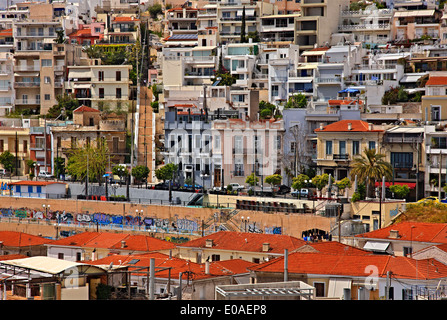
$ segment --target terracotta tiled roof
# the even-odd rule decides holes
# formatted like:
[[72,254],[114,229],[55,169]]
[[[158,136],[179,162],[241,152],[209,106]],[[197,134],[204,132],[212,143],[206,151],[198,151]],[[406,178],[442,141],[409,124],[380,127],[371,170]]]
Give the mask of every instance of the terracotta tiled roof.
[[[176,244],[144,235],[133,235],[122,233],[96,232],[84,232],[79,234],[58,240],[53,241],[48,244],[53,245],[83,247],[93,248],[120,249],[130,251],[150,252],[151,251],[174,249]],[[122,244],[123,240],[125,245],[122,249]]]
[[435,76],[430,76],[427,82],[426,81],[426,86],[437,85],[447,85],[447,77]]
[[[205,274],[205,264],[199,264],[187,260],[174,257],[169,258],[169,256],[161,253],[149,253],[145,254],[125,255],[113,255],[94,261],[82,261],[85,263],[95,265],[109,265],[113,262],[113,266],[127,266],[146,267],[150,266],[150,259],[155,258],[155,266],[158,268],[171,268],[171,278],[178,278],[181,271],[183,274],[183,280],[189,272],[192,280],[196,280],[210,278],[217,276],[232,275],[248,272],[247,267],[255,265],[255,264],[237,259],[237,260],[222,261],[218,263],[210,263],[210,274]],[[159,269],[156,273],[156,278],[169,278],[169,271]],[[140,272],[147,274],[147,271],[144,270]],[[239,263],[239,267],[234,266]],[[132,264],[128,263],[134,260]]]
[[[342,120],[337,122],[327,125],[322,129],[324,130],[319,129],[315,129],[315,132],[381,132],[384,130],[369,130],[369,127],[367,122],[360,120]],[[348,130],[348,124],[351,123],[351,130]]]
[[82,105],[84,106],[81,106],[77,108],[72,112],[74,113],[91,112],[97,112],[99,113],[100,111],[96,109]]
[[315,243],[310,242],[303,246],[293,251],[296,252],[307,252],[324,253],[341,254],[368,255],[372,254],[371,252],[351,246],[334,241],[326,241],[324,242],[313,242]]
[[263,252],[263,243],[269,243],[270,248],[269,253],[283,254],[285,249],[292,250],[304,245],[305,241],[291,236],[285,235],[263,234],[238,232],[220,231],[201,238],[177,245],[179,247],[193,247],[206,248],[206,239],[213,239],[213,248],[219,250],[233,250],[249,252]]
[[20,254],[11,254],[9,255],[1,255],[0,257],[0,261],[14,260],[17,259],[29,258],[28,256]]
[[[385,277],[390,270],[395,278],[418,279],[432,279],[443,278],[447,276],[447,266],[433,259],[417,260],[405,257],[398,257],[386,255],[348,255],[334,254],[312,253],[303,253],[295,252],[288,255],[288,270],[289,274],[308,274],[331,275],[349,276],[358,277],[368,277],[371,273],[370,266],[377,267],[379,277]],[[284,258],[280,257],[253,267],[249,267],[250,270],[262,272],[284,272]]]
[[393,230],[398,231],[398,240],[425,242],[431,242],[435,244],[447,243],[447,224],[443,223],[431,223],[409,222],[403,222],[398,224],[393,225],[370,232],[357,235],[356,237],[378,239],[393,239],[393,235],[390,236],[390,231]]
[[115,17],[113,20],[113,22],[128,22],[139,21],[141,20],[134,17],[129,17],[123,16],[121,17]]
[[14,247],[19,247],[36,246],[45,244],[51,241],[51,240],[41,237],[21,232],[11,231],[0,231],[0,241],[3,242],[3,246]]
[[69,37],[79,37],[92,36],[91,31],[91,29],[87,28],[85,29],[83,29],[77,30],[70,34]]
[[21,180],[23,181],[12,182],[8,184],[13,185],[17,185],[36,186],[45,186],[53,184],[61,184],[65,185],[67,184],[63,182],[53,181],[33,181]]

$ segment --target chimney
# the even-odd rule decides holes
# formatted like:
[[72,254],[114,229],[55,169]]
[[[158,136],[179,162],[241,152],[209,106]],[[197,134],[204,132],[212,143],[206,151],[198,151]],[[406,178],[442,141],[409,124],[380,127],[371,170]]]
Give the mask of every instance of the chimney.
[[207,261],[205,263],[205,274],[209,275],[210,273],[210,263],[211,262]]
[[211,239],[206,239],[206,242],[205,247],[209,248],[213,247],[213,240]]
[[270,249],[270,244],[268,243],[263,243],[262,250],[264,252],[268,252]]
[[324,124],[322,123],[320,123],[320,130],[323,130],[324,128]]
[[121,248],[123,248],[127,247],[126,242],[127,241],[122,240],[121,243]]
[[397,230],[390,230],[389,238],[396,239],[400,238],[399,237],[399,231]]
[[348,123],[348,129],[349,131],[352,130],[352,123]]
[[371,131],[373,130],[373,124],[372,123],[368,123],[368,130]]

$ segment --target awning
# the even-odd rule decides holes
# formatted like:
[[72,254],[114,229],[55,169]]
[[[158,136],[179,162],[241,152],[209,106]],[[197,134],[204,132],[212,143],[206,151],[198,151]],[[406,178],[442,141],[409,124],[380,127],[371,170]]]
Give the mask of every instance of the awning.
[[74,90],[75,89],[86,89],[91,88],[91,84],[79,83],[80,84],[73,82],[72,82]]
[[338,298],[342,299],[344,294],[344,289],[351,289],[351,284],[352,280],[350,279],[330,279],[329,282],[328,292],[327,297],[330,298]]
[[391,243],[387,242],[368,241],[367,242],[363,248],[365,250],[379,252],[386,252],[390,245],[390,244]]
[[36,77],[40,76],[40,73],[38,72],[24,72],[16,71],[14,74],[14,76],[25,77]]
[[[253,9],[245,9],[245,15],[246,17],[250,16],[254,16],[255,12],[255,10]],[[241,9],[237,11],[237,16],[242,16],[243,12],[243,9]]]
[[[395,185],[409,185],[407,186],[411,189],[414,189],[416,187],[416,183],[404,182],[394,182],[394,186]],[[385,187],[389,187],[389,186],[393,185],[393,183],[391,182],[385,182]],[[375,185],[377,187],[381,186],[382,184],[382,182],[376,182]]]
[[78,71],[70,70],[69,73],[68,78],[92,78],[92,74],[91,71]]

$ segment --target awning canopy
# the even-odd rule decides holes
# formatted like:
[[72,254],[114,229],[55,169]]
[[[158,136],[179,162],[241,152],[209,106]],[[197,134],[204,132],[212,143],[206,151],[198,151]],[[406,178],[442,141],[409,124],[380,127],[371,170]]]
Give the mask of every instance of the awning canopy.
[[338,92],[339,93],[358,93],[361,91],[357,89],[347,88]]
[[78,71],[70,70],[69,73],[68,78],[92,78],[92,73],[91,71],[81,70],[83,71]]
[[[409,185],[407,186],[411,189],[414,189],[416,187],[416,183],[404,182],[394,182],[394,184],[395,185]],[[391,182],[385,182],[385,187],[390,187],[393,183]],[[382,182],[376,182],[375,185],[377,187],[381,186],[382,184]]]
[[378,252],[382,252],[382,253],[387,251],[390,245],[390,242],[385,242],[371,241],[367,241],[367,242],[363,248],[365,250]]

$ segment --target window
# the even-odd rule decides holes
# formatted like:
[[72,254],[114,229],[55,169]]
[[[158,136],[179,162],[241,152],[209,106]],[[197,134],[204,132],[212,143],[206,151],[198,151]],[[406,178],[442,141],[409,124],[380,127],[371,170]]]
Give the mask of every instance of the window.
[[390,160],[391,164],[394,168],[407,168],[411,169],[413,166],[413,153],[411,152],[391,152]]
[[104,81],[104,71],[98,71],[98,81]]
[[47,84],[51,84],[51,78],[47,76],[45,76],[44,79],[44,83]]
[[271,88],[272,93],[272,97],[275,97],[279,95],[279,89],[278,85],[273,85]]
[[346,141],[339,141],[339,154],[344,154],[348,153],[346,151]]
[[313,285],[315,287],[315,291],[316,297],[324,297],[325,295],[325,283],[323,282],[314,282]]
[[116,81],[121,81],[121,71],[116,71]]
[[121,94],[121,88],[116,88],[116,97],[117,99],[121,99],[122,95]]
[[326,155],[332,155],[332,141],[326,141]]
[[220,255],[218,254],[214,254],[212,255],[211,256],[211,260],[214,261],[220,261]]
[[439,106],[431,106],[431,121],[440,121],[441,119],[441,107]]
[[82,260],[82,256],[81,252],[77,252],[76,255],[76,261],[81,261]]
[[47,101],[51,100],[51,95],[49,94],[45,94],[44,97],[45,100]]
[[63,260],[64,260],[64,253],[58,253],[58,259]]
[[52,65],[52,60],[50,59],[42,59],[41,62],[41,66],[44,67],[51,67]]
[[27,153],[28,151],[28,144],[27,146],[28,141],[26,140],[24,140],[23,143],[23,153]]
[[4,140],[0,140],[0,152],[4,152]]
[[103,99],[104,97],[104,88],[99,88],[99,98]]
[[352,155],[359,155],[360,153],[360,142],[358,141],[353,141],[352,144]]
[[376,149],[376,145],[375,141],[369,141],[368,146],[369,146],[369,150]]
[[36,188],[36,192],[39,193],[41,193],[42,189],[42,187],[41,186],[37,186]]
[[33,191],[33,187],[32,186],[28,186],[28,193],[32,193]]
[[113,137],[112,140],[112,145],[113,153],[118,153],[119,151],[119,137]]
[[405,247],[404,245],[403,250],[403,255],[405,256],[409,256],[411,255],[413,250],[412,249],[414,248],[410,247]]

